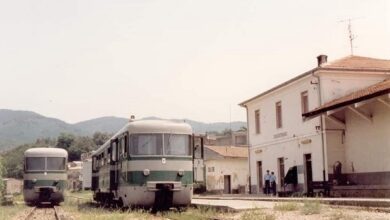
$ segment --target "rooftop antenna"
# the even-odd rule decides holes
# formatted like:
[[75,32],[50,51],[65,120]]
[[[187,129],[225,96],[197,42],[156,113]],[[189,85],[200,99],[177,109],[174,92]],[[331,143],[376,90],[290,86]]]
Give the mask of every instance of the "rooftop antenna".
[[350,46],[351,55],[353,55],[353,42],[356,38],[357,36],[353,34],[352,27],[352,21],[355,20],[360,19],[363,17],[359,17],[357,18],[351,18],[338,21],[340,22],[344,22],[342,23],[347,22],[348,24],[348,30]]

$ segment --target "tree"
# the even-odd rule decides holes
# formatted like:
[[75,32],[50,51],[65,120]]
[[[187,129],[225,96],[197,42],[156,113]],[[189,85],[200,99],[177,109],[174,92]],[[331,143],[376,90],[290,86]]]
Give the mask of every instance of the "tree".
[[81,154],[84,153],[89,152],[95,149],[96,148],[96,144],[95,143],[90,137],[84,136],[82,137],[77,137],[74,141],[72,145],[68,148],[68,152],[69,156],[68,157],[69,161],[80,160]]
[[5,188],[3,179],[3,175],[5,170],[4,170],[2,157],[0,155],[0,200],[2,200],[3,195],[3,191]]
[[93,135],[92,139],[93,141],[96,145],[96,146],[100,146],[104,144],[106,141],[110,139],[111,135],[107,133],[97,132],[96,131]]
[[232,134],[232,130],[230,129],[225,129],[222,131],[222,135],[226,136],[230,136]]
[[75,140],[75,136],[72,134],[61,133],[59,137],[57,138],[57,142],[56,146],[63,149],[68,150],[71,146]]

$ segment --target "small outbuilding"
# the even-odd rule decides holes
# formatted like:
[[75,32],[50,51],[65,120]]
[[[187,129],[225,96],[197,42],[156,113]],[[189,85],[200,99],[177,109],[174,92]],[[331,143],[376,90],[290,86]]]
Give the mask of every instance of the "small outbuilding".
[[232,193],[245,193],[248,186],[248,149],[244,147],[224,146],[205,146],[204,151],[204,159],[206,178],[206,190],[209,192],[229,194]]

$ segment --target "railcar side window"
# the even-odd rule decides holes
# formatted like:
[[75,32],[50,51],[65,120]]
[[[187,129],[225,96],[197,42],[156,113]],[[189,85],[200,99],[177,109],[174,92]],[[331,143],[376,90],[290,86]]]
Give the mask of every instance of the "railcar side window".
[[163,147],[162,138],[162,134],[136,134],[130,136],[130,153],[134,155],[162,155]]
[[47,170],[65,170],[65,158],[61,157],[48,157],[47,160]]
[[188,135],[174,134],[164,134],[164,150],[165,150],[164,154],[167,155],[184,155],[186,156],[191,155],[190,144],[190,136]]
[[45,158],[43,157],[26,157],[26,170],[31,171],[38,171],[45,170]]

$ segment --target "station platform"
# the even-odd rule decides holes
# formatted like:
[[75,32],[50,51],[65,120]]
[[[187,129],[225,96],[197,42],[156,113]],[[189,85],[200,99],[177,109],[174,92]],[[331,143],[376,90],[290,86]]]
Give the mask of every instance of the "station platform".
[[226,206],[230,206],[235,209],[249,209],[255,206],[262,207],[269,207],[273,206],[275,202],[298,202],[317,201],[323,204],[331,205],[348,206],[368,207],[373,208],[390,208],[390,198],[325,198],[319,197],[315,198],[307,197],[286,197],[264,196],[245,194],[229,194],[225,195],[210,195],[206,196],[200,195],[194,195],[193,200],[193,204],[209,204],[211,200],[213,204],[217,205]]

